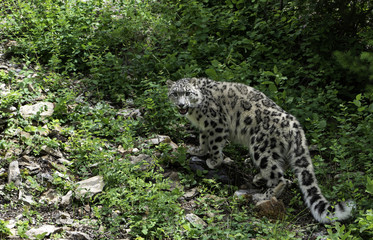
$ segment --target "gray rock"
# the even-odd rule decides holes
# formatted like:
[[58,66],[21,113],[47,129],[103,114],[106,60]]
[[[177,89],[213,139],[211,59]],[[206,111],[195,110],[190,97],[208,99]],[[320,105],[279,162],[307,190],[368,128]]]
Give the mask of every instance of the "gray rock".
[[70,204],[72,200],[73,192],[70,190],[67,194],[61,197],[60,205],[63,206],[65,206]]
[[71,218],[70,214],[65,212],[59,211],[58,212],[56,218],[55,216],[56,222],[57,224],[65,226],[65,225],[69,225],[73,224],[74,220]]
[[187,220],[194,225],[205,227],[207,227],[208,226],[206,222],[204,221],[199,217],[193,213],[188,213],[190,214],[186,214],[185,219]]
[[189,190],[183,195],[184,198],[188,200],[193,198],[199,194],[199,193],[197,188],[193,188]]
[[40,198],[39,202],[42,203],[53,204],[57,204],[59,201],[59,197],[60,197],[56,190],[52,189],[49,189],[49,190],[43,193]]
[[102,176],[96,176],[79,182],[77,183],[78,187],[76,191],[76,197],[79,198],[87,197],[91,197],[100,192],[102,192],[103,189],[105,184]]
[[33,228],[29,230],[25,233],[30,239],[36,239],[36,238],[38,235],[45,234],[45,236],[49,236],[49,235],[57,232],[62,230],[62,228],[57,227],[53,225],[43,225],[38,228]]
[[258,215],[262,217],[263,216],[272,219],[280,220],[283,219],[286,213],[285,207],[282,201],[278,201],[275,197],[273,197],[269,200],[265,200],[261,201],[256,204],[255,209],[257,211]]
[[40,165],[36,163],[31,161],[32,162],[20,162],[19,165],[29,170],[29,173],[32,175],[38,174],[39,173],[41,169]]
[[28,118],[35,115],[39,112],[41,117],[47,117],[52,116],[52,115],[54,111],[54,104],[50,102],[40,102],[33,105],[29,105],[21,106],[20,111],[21,116],[24,118]]
[[9,164],[8,181],[8,183],[14,182],[15,185],[18,186],[21,184],[21,176],[20,172],[19,165],[18,161],[14,161]]
[[257,193],[260,191],[257,189],[252,189],[248,190],[240,189],[242,190],[238,190],[234,193],[234,197],[238,198],[251,199],[253,194]]
[[45,145],[41,147],[42,151],[47,154],[49,154],[55,157],[62,158],[64,157],[62,153],[61,152],[61,151],[54,149],[51,148]]
[[135,165],[140,165],[140,170],[143,171],[147,170],[152,165],[153,161],[154,161],[152,157],[146,154],[141,154],[137,156],[130,156],[130,162]]
[[8,70],[8,66],[0,64],[0,69],[3,70]]
[[19,193],[18,199],[22,201],[31,205],[35,204],[35,200],[34,202],[33,197],[32,195],[28,195],[24,194],[24,192],[20,190]]
[[67,234],[69,234],[71,238],[71,239],[78,240],[91,240],[92,238],[87,234],[82,232],[76,231],[67,231]]
[[152,144],[157,145],[161,143],[167,143],[171,142],[171,140],[169,136],[163,135],[159,135],[154,138],[148,140],[148,143]]
[[57,161],[62,164],[69,166],[73,163],[72,162],[62,157],[60,158],[58,158]]

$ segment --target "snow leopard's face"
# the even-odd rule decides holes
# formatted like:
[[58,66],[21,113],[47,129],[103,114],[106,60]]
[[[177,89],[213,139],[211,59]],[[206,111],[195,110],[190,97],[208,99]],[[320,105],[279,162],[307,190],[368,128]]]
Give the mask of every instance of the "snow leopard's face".
[[180,114],[183,115],[187,114],[189,110],[193,108],[197,108],[201,103],[203,99],[202,93],[200,91],[197,87],[193,85],[193,79],[184,78],[179,80],[175,82],[171,82],[171,81],[167,83],[169,86],[169,90],[168,95],[170,100],[178,109]]

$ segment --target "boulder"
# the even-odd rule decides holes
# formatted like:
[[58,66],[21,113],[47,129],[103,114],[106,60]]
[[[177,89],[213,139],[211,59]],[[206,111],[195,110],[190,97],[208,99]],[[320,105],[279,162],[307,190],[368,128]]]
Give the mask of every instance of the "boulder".
[[33,105],[27,105],[21,106],[20,111],[21,116],[24,118],[28,118],[35,115],[39,112],[41,117],[51,117],[54,111],[54,104],[50,102],[40,102]]
[[207,227],[208,226],[206,222],[204,221],[199,217],[193,213],[188,213],[190,214],[186,214],[185,219],[187,220],[194,225],[203,227]]
[[76,190],[76,197],[80,199],[86,197],[91,197],[98,193],[102,192],[103,189],[105,184],[102,176],[97,176],[81,181],[77,183],[78,187]]
[[266,200],[258,202],[255,207],[255,209],[260,217],[266,217],[272,219],[279,220],[284,218],[285,214],[285,207],[282,201],[278,201],[274,196],[270,200]]
[[56,227],[53,225],[43,225],[37,228],[32,228],[25,233],[30,239],[40,239],[39,236],[43,234],[46,236],[50,236],[49,235],[57,232],[63,229],[61,228]]
[[12,161],[9,165],[8,179],[8,183],[14,182],[15,185],[18,186],[21,184],[21,175],[19,167],[19,165],[18,161]]

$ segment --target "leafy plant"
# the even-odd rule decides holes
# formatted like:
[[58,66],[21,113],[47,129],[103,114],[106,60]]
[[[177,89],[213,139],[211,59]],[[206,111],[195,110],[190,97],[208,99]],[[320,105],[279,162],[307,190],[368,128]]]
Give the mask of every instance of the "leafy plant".
[[2,220],[0,220],[0,236],[1,238],[5,237],[4,238],[10,235],[11,235],[11,233],[10,229],[6,226],[7,224],[7,222]]

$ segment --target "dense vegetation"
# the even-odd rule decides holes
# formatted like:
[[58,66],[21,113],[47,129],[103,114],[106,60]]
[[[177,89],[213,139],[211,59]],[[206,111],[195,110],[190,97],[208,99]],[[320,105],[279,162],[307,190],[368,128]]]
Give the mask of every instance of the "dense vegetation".
[[[124,226],[131,229],[130,234],[139,239],[247,239],[251,238],[278,239],[302,238],[302,233],[289,226],[299,213],[293,209],[304,207],[299,191],[295,191],[289,207],[287,219],[273,223],[256,218],[249,207],[231,199],[236,186],[227,186],[195,176],[188,167],[185,151],[182,147],[176,152],[171,152],[168,145],[141,150],[150,154],[158,151],[157,165],[145,171],[140,171],[123,159],[123,155],[113,150],[120,145],[125,149],[137,147],[142,140],[155,134],[166,134],[179,144],[185,142],[187,133],[176,113],[167,100],[166,79],[176,80],[182,77],[206,76],[215,80],[241,82],[260,89],[300,120],[304,127],[310,144],[314,150],[313,158],[317,176],[327,199],[354,199],[358,205],[353,220],[344,224],[332,224],[327,227],[330,239],[367,239],[373,236],[372,210],[373,192],[373,53],[372,2],[368,0],[313,1],[173,0],[116,1],[92,0],[39,0],[27,1],[7,0],[0,3],[0,39],[7,47],[7,57],[17,63],[21,62],[38,71],[38,77],[26,79],[49,91],[49,99],[56,104],[55,112],[48,124],[66,125],[67,142],[39,137],[32,142],[25,142],[21,147],[31,146],[37,156],[41,144],[69,150],[74,173],[82,178],[97,174],[103,175],[107,184],[104,192],[91,200],[98,206],[94,212],[115,238],[116,232]],[[200,213],[215,212],[213,216],[204,218],[209,224],[208,228],[192,225],[183,218],[184,213],[177,199],[184,193],[180,190],[167,191],[169,184],[161,174],[165,166],[178,169],[183,186],[198,186],[203,194],[198,204]],[[18,89],[6,99],[1,99],[0,108],[22,104],[35,97],[9,73],[0,72],[0,82],[8,84],[18,84]],[[117,110],[133,104],[127,99],[133,99],[134,104],[143,112],[143,117],[138,119],[124,118],[117,114]],[[29,122],[9,118],[7,128],[30,129]],[[5,149],[10,146],[5,138],[0,140],[0,148]],[[69,190],[61,181],[56,184],[62,192]],[[208,194],[217,195],[219,199],[202,200]],[[120,212],[115,218],[108,218],[114,209]],[[82,96],[90,102],[77,102],[78,96]],[[222,197],[231,204],[227,205],[220,203]],[[230,152],[242,151],[233,147],[228,148]],[[96,169],[87,168],[91,164],[98,164]],[[237,162],[243,159],[235,152]],[[95,108],[88,107],[94,102]]]

